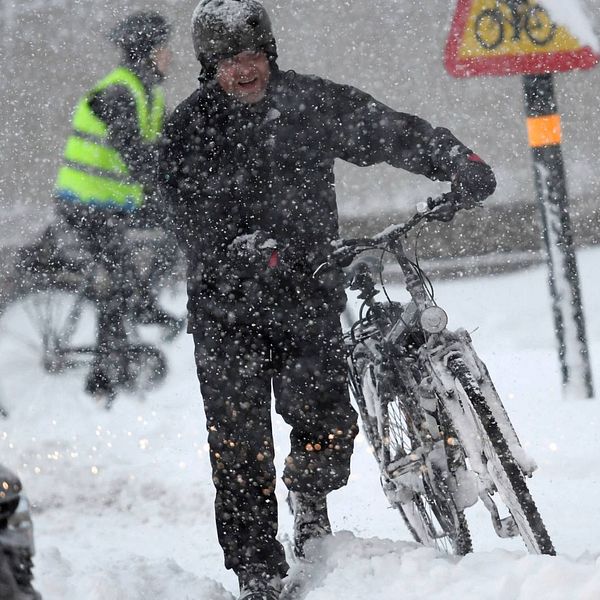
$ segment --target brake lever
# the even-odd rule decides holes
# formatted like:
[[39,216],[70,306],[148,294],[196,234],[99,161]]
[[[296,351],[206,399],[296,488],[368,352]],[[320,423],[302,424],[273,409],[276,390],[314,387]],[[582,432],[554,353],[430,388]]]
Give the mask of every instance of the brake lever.
[[445,222],[450,221],[461,208],[459,195],[454,192],[449,192],[437,198],[429,198],[424,202],[417,203],[417,213],[427,220],[433,220]]

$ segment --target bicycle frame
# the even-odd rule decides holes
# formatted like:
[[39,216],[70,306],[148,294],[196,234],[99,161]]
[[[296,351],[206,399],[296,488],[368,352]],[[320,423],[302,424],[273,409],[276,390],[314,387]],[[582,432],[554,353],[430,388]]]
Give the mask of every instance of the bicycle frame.
[[[410,301],[402,305],[377,301],[375,281],[381,270],[374,269],[372,263],[360,259],[353,265],[351,289],[360,290],[360,297],[368,308],[368,318],[357,320],[346,335],[346,342],[349,353],[349,367],[353,370],[353,352],[359,343],[368,348],[375,364],[383,365],[391,355],[417,363],[421,381],[401,385],[406,390],[418,390],[414,398],[396,399],[401,402],[416,402],[420,407],[421,429],[429,433],[420,440],[421,447],[394,463],[386,456],[388,473],[381,472],[387,496],[401,503],[411,493],[424,484],[418,473],[423,468],[445,474],[431,480],[433,486],[441,486],[436,493],[455,496],[456,505],[462,511],[480,498],[490,513],[495,531],[499,537],[513,537],[517,532],[513,517],[501,518],[494,500],[495,485],[481,451],[481,439],[474,438],[481,429],[478,418],[472,408],[466,408],[456,390],[456,373],[465,364],[469,373],[480,375],[487,407],[498,426],[519,469],[527,477],[536,469],[535,462],[526,455],[501,401],[489,378],[486,367],[473,350],[470,337],[465,330],[448,331],[446,314],[435,302],[424,281],[424,276],[418,264],[408,258],[401,239],[419,222],[430,218],[434,210],[415,215],[406,225],[393,226],[370,239],[341,242],[339,249],[355,247],[355,255],[372,248],[383,250],[393,255],[401,270]],[[368,413],[379,425],[385,407],[379,405],[385,401],[375,390],[353,389],[354,396],[361,394]],[[458,447],[445,437],[437,412],[441,404],[444,408],[458,437]],[[469,462],[468,468],[449,469],[448,464],[453,461],[453,452],[461,452],[461,446]],[[401,379],[412,375],[400,368],[392,375]],[[434,200],[428,205],[441,206],[442,200]],[[386,440],[386,431],[379,430],[381,440]]]

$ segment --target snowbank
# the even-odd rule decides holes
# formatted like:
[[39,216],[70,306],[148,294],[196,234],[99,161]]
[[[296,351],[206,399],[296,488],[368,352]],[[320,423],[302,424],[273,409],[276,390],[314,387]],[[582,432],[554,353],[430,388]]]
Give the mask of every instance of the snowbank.
[[[3,463],[19,472],[34,506],[37,547],[35,581],[46,600],[234,600],[236,591],[236,578],[224,570],[213,522],[213,494],[202,410],[189,336],[180,336],[169,349],[171,371],[166,385],[141,398],[123,396],[110,413],[99,409],[83,393],[81,372],[50,378],[34,363],[16,355],[0,356],[0,377],[12,417],[0,423],[0,456]],[[477,506],[467,511],[476,553],[463,558],[447,557],[413,543],[398,514],[388,507],[379,486],[375,464],[363,437],[358,437],[349,486],[331,495],[330,512],[336,536],[326,544],[326,558],[310,571],[312,587],[305,600],[365,600],[423,600],[436,597],[476,600],[597,600],[600,596],[600,545],[597,522],[600,493],[600,420],[597,401],[566,402],[562,399],[545,267],[509,275],[436,284],[436,299],[450,314],[450,327],[466,326],[488,366],[524,446],[540,465],[529,485],[557,549],[558,557],[528,556],[520,540],[501,540],[494,535],[488,514]],[[597,277],[600,248],[580,252],[581,277],[596,385],[600,385],[600,286]],[[279,470],[288,445],[288,429],[278,418],[275,422],[276,452]],[[282,507],[279,527],[284,543],[291,529],[291,518]],[[184,297],[177,297],[170,308],[183,309]],[[285,489],[278,485],[278,499],[284,508]]]

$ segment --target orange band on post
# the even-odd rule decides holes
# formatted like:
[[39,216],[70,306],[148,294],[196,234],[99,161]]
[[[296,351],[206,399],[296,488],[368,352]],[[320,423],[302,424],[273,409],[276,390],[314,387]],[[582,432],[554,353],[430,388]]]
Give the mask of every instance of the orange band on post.
[[561,120],[558,114],[527,118],[527,124],[529,141],[529,145],[533,148],[560,144],[562,139],[561,124]]

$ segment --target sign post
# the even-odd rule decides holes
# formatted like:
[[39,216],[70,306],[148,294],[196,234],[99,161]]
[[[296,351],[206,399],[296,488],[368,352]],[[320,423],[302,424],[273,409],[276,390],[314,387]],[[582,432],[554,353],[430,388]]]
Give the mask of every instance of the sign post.
[[[561,148],[561,124],[554,93],[553,72],[592,67],[598,63],[599,57],[590,46],[582,42],[577,34],[565,26],[554,21],[543,0],[539,3],[529,0],[459,0],[446,48],[445,65],[450,74],[457,77],[467,77],[479,75],[523,75],[529,144],[532,149],[537,197],[540,208],[549,270],[549,281],[563,385],[568,394],[577,397],[593,397],[593,386],[577,266],[570,221],[565,172]],[[578,6],[571,6],[570,11],[577,10]]]

